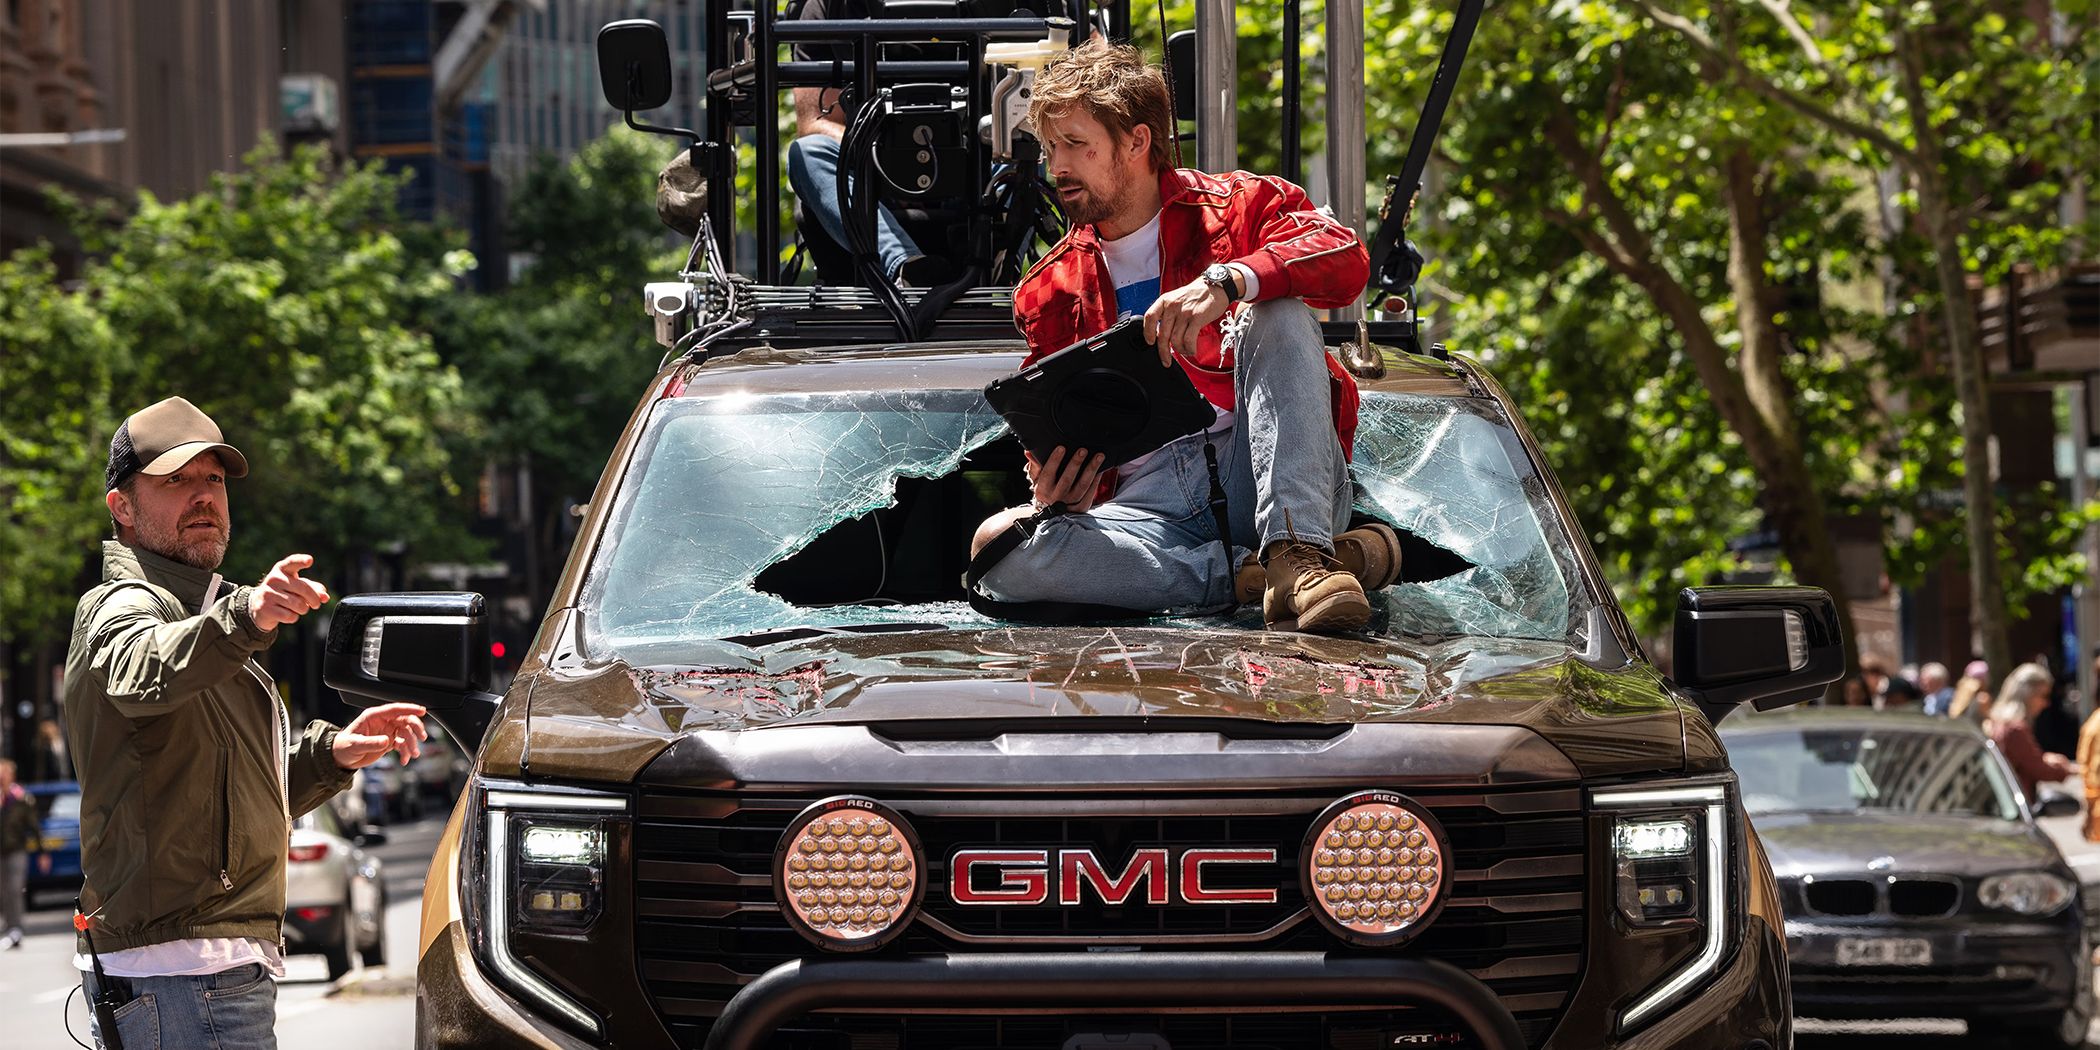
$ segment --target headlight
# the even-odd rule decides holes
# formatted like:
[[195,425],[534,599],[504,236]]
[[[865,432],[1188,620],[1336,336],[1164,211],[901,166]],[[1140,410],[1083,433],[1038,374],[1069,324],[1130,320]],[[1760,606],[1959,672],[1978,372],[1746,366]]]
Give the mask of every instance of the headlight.
[[1700,947],[1693,957],[1626,1004],[1617,1023],[1622,1035],[1649,1022],[1666,1007],[1692,992],[1718,970],[1741,920],[1732,836],[1734,826],[1725,783],[1705,783],[1597,791],[1592,795],[1595,806],[1612,814],[1610,841],[1614,864],[1617,914],[1632,930],[1691,927],[1699,929]]
[[1321,923],[1351,943],[1369,946],[1389,946],[1404,941],[1425,928],[1444,898],[1449,859],[1443,831],[1427,810],[1396,794],[1369,790],[1334,802],[1316,818],[1300,851],[1304,892]]
[[604,906],[607,824],[628,810],[627,798],[604,792],[492,781],[475,789],[485,821],[478,865],[461,864],[462,896],[478,905],[470,909],[476,944],[489,968],[512,990],[593,1038],[602,1032],[598,1018],[516,957],[511,943],[514,931],[540,936],[587,937]]
[[2078,888],[2069,881],[2045,872],[2034,871],[2003,874],[1986,878],[1980,885],[1978,899],[1985,907],[2030,916],[2045,916],[2054,914],[2067,906],[2076,894]]
[[822,948],[851,951],[875,948],[902,932],[923,897],[921,851],[912,829],[897,813],[868,798],[841,796],[814,803],[791,821],[775,851],[774,891],[792,927]]

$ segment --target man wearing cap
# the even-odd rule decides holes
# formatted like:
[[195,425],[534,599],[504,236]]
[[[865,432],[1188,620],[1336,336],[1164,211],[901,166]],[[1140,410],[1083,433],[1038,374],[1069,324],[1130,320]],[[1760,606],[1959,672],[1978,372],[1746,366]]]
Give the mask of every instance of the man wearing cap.
[[275,687],[256,658],[286,625],[327,601],[326,588],[299,575],[313,560],[303,553],[286,556],[255,586],[227,584],[216,571],[230,538],[226,480],[247,476],[248,464],[207,415],[182,398],[169,398],[128,417],[112,440],[105,485],[117,539],[102,544],[102,581],[78,602],[62,691],[82,794],[83,932],[77,958],[91,1002],[105,991],[116,1001],[115,1024],[125,1047],[274,1047],[275,976],[281,976],[286,854],[290,822],[347,785],[353,771],[396,749],[405,761],[420,752],[422,708],[403,703],[368,709],[343,730],[317,719],[295,735]]

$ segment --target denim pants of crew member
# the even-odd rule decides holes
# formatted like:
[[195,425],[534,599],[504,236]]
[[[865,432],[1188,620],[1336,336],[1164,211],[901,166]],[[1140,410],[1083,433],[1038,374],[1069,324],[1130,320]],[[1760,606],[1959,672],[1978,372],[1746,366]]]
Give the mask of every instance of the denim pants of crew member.
[[[838,198],[840,141],[824,134],[810,134],[797,139],[789,145],[787,169],[789,180],[804,209],[835,242],[851,251]],[[923,254],[886,206],[878,203],[875,235],[878,260],[885,276],[894,278],[905,260]]]
[[[981,585],[991,597],[1008,601],[1040,600],[1091,603],[1175,613],[1221,610],[1233,604],[1234,574],[1246,553],[1290,537],[1332,550],[1332,536],[1347,525],[1352,499],[1345,459],[1334,428],[1324,343],[1317,320],[1301,299],[1278,299],[1253,305],[1227,339],[1235,349],[1236,424],[1226,432],[1182,438],[1155,453],[1138,471],[1121,479],[1114,499],[1081,514],[1060,514],[1044,519],[1031,537],[985,574]],[[1232,536],[1223,544],[1208,502],[1210,483],[1203,447],[1212,445],[1226,492]]]
[[[250,964],[215,974],[186,976],[111,978],[128,984],[136,997],[115,1011],[116,1027],[126,1050],[275,1050],[276,983],[261,964]],[[83,974],[85,990],[91,1002],[98,985],[92,972]],[[90,1025],[97,1047],[106,1046],[91,1006]]]

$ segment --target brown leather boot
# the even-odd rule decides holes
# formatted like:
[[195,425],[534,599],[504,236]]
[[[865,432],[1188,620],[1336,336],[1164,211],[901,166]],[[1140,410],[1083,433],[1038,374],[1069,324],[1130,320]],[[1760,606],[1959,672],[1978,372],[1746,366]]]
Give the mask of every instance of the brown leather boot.
[[1362,585],[1332,556],[1312,544],[1293,541],[1272,542],[1263,561],[1268,583],[1264,596],[1264,619],[1270,629],[1314,633],[1341,633],[1361,630],[1369,621],[1372,610]]
[[1366,592],[1374,591],[1399,581],[1401,565],[1401,550],[1395,530],[1383,523],[1373,522],[1362,527],[1341,533],[1334,538],[1336,560],[1350,573],[1357,578]]

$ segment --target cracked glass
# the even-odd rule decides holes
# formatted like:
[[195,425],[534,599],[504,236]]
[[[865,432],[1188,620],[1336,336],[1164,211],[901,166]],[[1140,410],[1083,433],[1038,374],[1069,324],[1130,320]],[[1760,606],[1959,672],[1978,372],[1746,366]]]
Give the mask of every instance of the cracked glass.
[[[902,479],[941,479],[960,470],[966,457],[1008,434],[1004,424],[975,389],[694,397],[665,402],[647,426],[590,573],[584,598],[592,649],[620,652],[722,638],[756,641],[777,632],[1004,626],[959,600],[907,603],[886,600],[798,605],[760,585],[761,574],[793,557],[834,528],[895,506]],[[1460,556],[1471,564],[1452,576],[1386,588],[1373,632],[1431,637],[1465,635],[1567,641],[1587,604],[1543,484],[1492,401],[1365,393],[1352,468],[1361,510]],[[1258,606],[1232,616],[1180,618],[1219,628],[1261,627]]]

